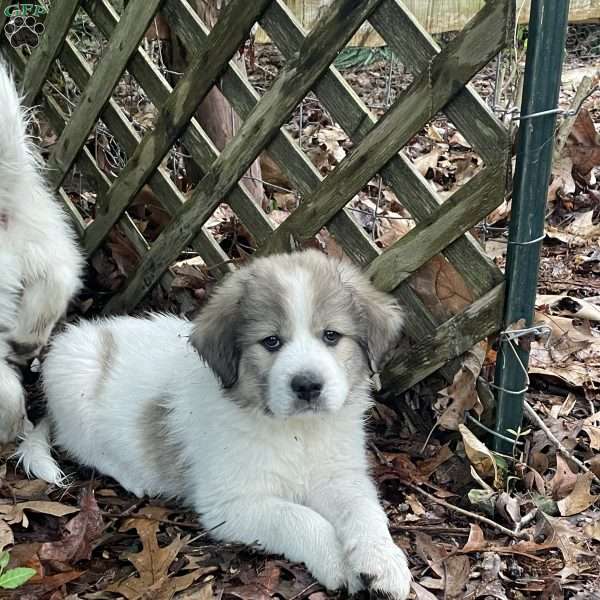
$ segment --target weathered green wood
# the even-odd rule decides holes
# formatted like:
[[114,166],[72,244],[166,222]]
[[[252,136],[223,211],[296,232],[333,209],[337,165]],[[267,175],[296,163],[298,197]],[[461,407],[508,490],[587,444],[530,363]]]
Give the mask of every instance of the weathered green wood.
[[79,103],[75,109],[67,126],[55,145],[48,161],[49,181],[55,188],[59,186],[77,156],[103,107],[110,97],[113,89],[124,71],[130,56],[138,45],[163,0],[130,0],[115,32],[109,41],[86,89],[82,91]]
[[[156,241],[124,292],[113,297],[108,306],[108,310],[122,310],[140,300],[147,292],[159,276],[177,256],[178,250],[208,218],[222,197],[226,195],[256,157],[273,138],[290,113],[333,59],[380,0],[337,0],[307,37],[299,53],[281,69],[279,76],[254,109],[242,126],[234,139],[229,143],[206,175],[197,186],[192,196],[179,215]],[[211,35],[222,21],[221,19],[212,31]]]
[[32,55],[27,62],[23,79],[23,88],[25,92],[23,101],[27,105],[32,105],[36,99],[55,59],[68,33],[79,6],[79,0],[62,0],[57,3],[53,3],[44,21],[45,30],[38,45],[33,51]]
[[[317,170],[285,131],[280,131],[268,148],[270,154],[292,181],[301,194],[310,193],[320,182],[322,178]],[[380,254],[380,251],[345,209],[334,217],[328,226],[332,234],[350,257],[359,264],[365,266]],[[184,0],[167,0],[163,10],[173,31],[177,34],[188,51],[193,57],[196,51],[195,47],[205,39],[208,33],[196,13]],[[241,118],[245,119],[258,100],[258,96],[243,77],[230,67],[223,75],[219,86]],[[402,286],[397,294],[409,314],[410,334],[421,335],[434,329],[434,324],[422,302],[409,286]],[[291,58],[295,49],[299,48],[305,35],[293,22],[293,16],[287,16],[291,25],[283,28],[283,32],[290,34],[290,39],[284,39],[281,45],[275,40],[286,58]],[[353,103],[355,96],[350,87],[344,85],[339,91],[347,94]],[[261,20],[262,24],[273,17],[266,17],[269,13],[273,14],[273,6],[282,6],[277,3],[270,6]],[[364,116],[366,109],[358,107],[359,114],[354,120],[359,122]],[[316,90],[321,84],[321,80],[315,86]],[[282,9],[277,9],[275,15],[279,14]],[[333,111],[333,115],[337,120],[337,114]]]
[[368,272],[373,283],[382,290],[391,291],[420,267],[481,220],[499,204],[497,190],[504,182],[504,170],[488,168],[485,173],[481,173],[475,176],[425,220],[421,222],[371,263]]
[[[267,148],[269,154],[287,176],[301,195],[309,194],[322,180],[320,173],[298,146],[287,131],[281,129]],[[180,38],[188,51],[194,56],[196,45],[208,36],[208,31],[202,23],[197,14],[184,0],[167,0],[164,10],[170,25]],[[360,262],[362,257],[370,255],[371,247],[378,251],[360,228],[345,210],[335,215],[329,226],[332,232],[350,256]],[[243,120],[248,116],[260,98],[233,64],[224,73],[220,83],[220,88]],[[292,57],[294,49],[289,50],[287,45],[282,51],[288,59]],[[297,39],[296,50],[301,46],[304,35]],[[272,11],[272,4],[264,15]]]
[[[218,22],[212,30],[201,53],[196,57],[163,106],[152,131],[146,134],[118,178],[108,192],[106,201],[110,206],[110,211],[97,217],[86,231],[86,242],[92,247],[97,247],[105,237],[168,151],[190,120],[198,105],[212,87],[216,79],[226,66],[231,57],[238,49],[269,0],[256,0],[252,3],[248,3],[243,0],[233,0],[225,6]],[[220,202],[236,183],[236,178],[219,198]]]
[[[238,184],[232,190],[226,200],[259,244],[271,234],[273,227],[267,217],[244,187]],[[161,106],[166,102],[172,89],[160,72],[148,57],[145,52],[138,48],[132,56],[127,69],[140,84],[154,105]],[[195,163],[201,172],[205,172],[218,156],[218,151],[196,120],[192,119],[190,125],[184,132],[181,138]],[[82,5],[97,26],[107,38],[111,35],[118,21],[118,15],[106,0],[83,0]],[[193,48],[192,57],[198,53],[196,46],[208,37],[208,33],[200,29],[201,34],[190,40],[189,50]],[[183,15],[192,10],[184,1],[176,0],[177,10]]]
[[[128,155],[134,153],[140,141],[139,136],[123,112],[115,101],[110,99],[104,107],[101,117]],[[160,199],[162,204],[170,215],[174,215],[185,201],[185,198],[172,181],[167,171],[160,166],[152,175],[149,182],[151,187]],[[67,41],[60,56],[62,63],[71,75],[76,85],[81,89],[87,85],[92,75],[91,69],[82,56],[71,42]],[[202,228],[192,246],[199,251],[209,266],[224,265],[223,273],[229,272],[227,256],[209,232]],[[96,214],[101,214],[111,209],[105,203],[106,194],[111,185],[98,187],[98,199],[96,207]],[[127,233],[135,233],[122,218],[119,222]],[[91,255],[95,248],[86,247],[84,234],[84,248],[87,254]],[[134,237],[131,241],[140,248],[140,241]]]
[[461,312],[438,327],[435,333],[411,344],[410,352],[401,352],[391,357],[381,376],[382,387],[386,396],[394,396],[409,388],[437,370],[450,360],[461,355],[483,338],[497,331],[501,327],[505,284],[501,283]]
[[[0,31],[4,32],[4,27],[7,22],[9,17],[4,12],[6,8],[12,4],[14,4],[13,0],[0,0]],[[4,45],[10,45],[5,35],[0,35],[0,49]]]
[[459,35],[447,45],[444,51],[433,58],[427,71],[421,74],[393,105],[364,138],[323,182],[319,188],[279,227],[260,252],[265,253],[286,250],[290,245],[290,237],[297,243],[309,239],[347,203],[380,168],[387,163],[410,138],[446,104],[474,74],[484,66],[506,44],[508,32],[497,24],[510,22],[509,16],[515,11],[512,2],[489,2]]
[[[417,74],[427,69],[430,61],[441,50],[438,45],[408,10],[397,0],[383,0],[377,10],[373,12],[369,20],[388,45],[404,64],[409,72]],[[454,122],[474,148],[488,164],[504,160],[508,135],[506,130],[470,85],[466,85],[444,109],[449,118]],[[513,20],[497,21],[496,26],[499,29],[506,27],[506,31],[513,31]],[[513,0],[499,0],[506,3]]]
[[[355,143],[360,142],[377,121],[335,68],[331,66],[315,85],[314,90],[325,107]],[[392,157],[381,171],[382,176],[417,221],[424,219],[442,203],[407,157],[401,153]],[[444,254],[453,264],[477,297],[486,292],[502,280],[502,273],[481,249],[477,241],[468,234],[455,242]],[[300,46],[305,35],[300,25],[283,2],[277,1],[271,4],[261,19],[261,25],[286,58],[290,58]],[[341,218],[338,212],[328,227],[345,233],[339,239],[352,234],[351,221]],[[497,147],[506,146],[507,133],[500,127],[499,131],[490,129],[490,137],[496,137]],[[476,94],[466,94],[465,109],[477,108],[481,103]],[[436,48],[429,49],[429,37],[422,39],[420,45],[429,50],[429,57],[436,53]],[[404,53],[406,60],[410,60],[412,55],[410,50]],[[508,161],[509,153],[504,151],[504,161]],[[411,30],[413,37],[419,34],[418,30]],[[381,4],[373,13],[381,12]],[[457,101],[450,101],[449,108]],[[308,192],[299,188],[304,195]],[[504,193],[501,187],[497,193]],[[492,124],[496,123],[492,116]],[[419,44],[415,41],[417,49]]]

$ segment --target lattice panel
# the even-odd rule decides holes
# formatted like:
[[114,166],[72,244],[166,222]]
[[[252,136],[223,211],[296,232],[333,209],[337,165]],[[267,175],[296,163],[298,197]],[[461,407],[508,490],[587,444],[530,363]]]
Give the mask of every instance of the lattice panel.
[[[28,104],[44,98],[46,114],[58,137],[48,160],[51,184],[65,202],[89,256],[99,248],[117,223],[141,257],[136,271],[106,305],[107,313],[134,309],[186,247],[193,246],[208,264],[227,271],[227,257],[204,225],[222,201],[226,201],[253,237],[259,254],[289,250],[308,241],[325,226],[352,258],[364,266],[377,287],[395,293],[409,310],[408,331],[415,341],[410,356],[396,356],[384,375],[384,382],[396,391],[410,386],[497,329],[501,320],[503,276],[467,232],[503,201],[509,154],[508,135],[467,82],[511,40],[515,8],[512,0],[490,1],[442,51],[398,0],[337,0],[310,32],[305,32],[281,0],[230,0],[212,30],[207,27],[185,0],[130,0],[120,17],[107,0],[63,0],[51,4],[40,45],[28,57],[3,40],[1,47],[22,78]],[[332,64],[339,51],[367,19],[415,78],[378,121]],[[400,150],[438,111],[444,111],[485,162],[485,168],[442,202]],[[299,103],[311,90],[353,142],[352,151],[324,178],[283,127]],[[383,253],[348,213],[347,204],[377,172],[404,203],[417,225]],[[444,323],[437,323],[407,282],[413,273],[440,252],[452,263],[477,298],[469,308]],[[252,163],[266,149],[301,195],[300,206],[276,229],[245,188],[242,177]],[[272,86],[260,97],[231,59],[258,22],[286,59]],[[139,44],[159,9],[189,53],[189,66],[173,90]],[[193,115],[201,101],[216,83],[244,123],[220,154]],[[152,127],[141,137],[111,95],[126,69],[160,112]],[[155,241],[148,243],[126,210],[145,184],[149,184],[172,219]],[[84,143],[100,118],[129,158],[120,173],[111,181]],[[94,71],[67,36],[76,12],[83,8],[108,42]],[[94,220],[87,225],[60,186],[74,164],[95,182],[99,193]],[[202,176],[187,200],[177,188],[161,163],[179,139],[184,143]],[[78,104],[69,116],[42,88],[57,58],[81,92]],[[5,25],[7,0],[0,2],[0,27]]]

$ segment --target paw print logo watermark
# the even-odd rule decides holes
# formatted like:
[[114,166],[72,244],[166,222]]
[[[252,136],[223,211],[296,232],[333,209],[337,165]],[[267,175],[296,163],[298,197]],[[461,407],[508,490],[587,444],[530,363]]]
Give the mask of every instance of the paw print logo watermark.
[[29,48],[35,48],[39,43],[39,41],[45,29],[43,23],[38,19],[48,11],[43,6],[35,4],[15,4],[7,7],[3,13],[9,18],[4,27],[4,32],[10,44],[15,48],[19,49],[24,47]]

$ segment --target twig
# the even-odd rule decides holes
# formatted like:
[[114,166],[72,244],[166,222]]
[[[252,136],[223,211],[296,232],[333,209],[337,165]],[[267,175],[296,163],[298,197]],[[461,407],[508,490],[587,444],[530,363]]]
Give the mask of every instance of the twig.
[[594,80],[588,76],[584,76],[581,81],[574,97],[570,105],[570,115],[563,120],[558,130],[554,153],[554,160],[558,160],[574,125],[577,119],[584,102],[597,88],[594,84]]
[[489,526],[510,537],[517,539],[529,540],[529,535],[523,532],[515,532],[499,524],[488,518],[453,505],[427,492],[416,485],[408,482],[403,482],[404,485],[416,491],[432,501],[443,506],[448,509],[463,515],[471,519],[477,520]]
[[441,534],[454,535],[467,536],[471,533],[469,528],[436,526],[428,525],[414,525],[394,524],[390,529],[391,533],[399,533],[405,531],[417,531],[434,534]]
[[562,456],[575,463],[581,470],[587,473],[591,473],[593,480],[598,484],[600,484],[600,479],[582,462],[573,455],[555,436],[528,402],[524,400],[524,409],[527,417],[542,429],[548,438],[555,446]]

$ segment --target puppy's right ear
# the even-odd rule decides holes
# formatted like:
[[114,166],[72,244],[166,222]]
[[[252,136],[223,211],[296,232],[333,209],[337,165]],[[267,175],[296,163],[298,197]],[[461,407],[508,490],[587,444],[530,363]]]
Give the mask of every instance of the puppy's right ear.
[[239,329],[240,309],[244,294],[244,275],[238,272],[229,275],[221,285],[214,292],[206,305],[195,319],[190,341],[201,357],[218,377],[225,388],[232,387],[237,381],[240,356],[240,350],[237,335]]

